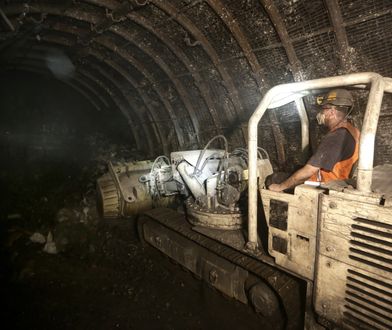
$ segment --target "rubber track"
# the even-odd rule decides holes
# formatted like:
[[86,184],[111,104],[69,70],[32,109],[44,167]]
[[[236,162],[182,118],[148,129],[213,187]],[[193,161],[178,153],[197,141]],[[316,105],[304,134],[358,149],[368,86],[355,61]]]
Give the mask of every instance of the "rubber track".
[[193,231],[183,214],[167,208],[157,208],[146,212],[139,218],[140,224],[148,220],[156,221],[167,228],[183,236],[221,257],[244,269],[262,279],[272,287],[279,295],[289,321],[288,322],[286,329],[298,329],[304,320],[301,311],[301,296],[300,292],[299,281],[293,277],[271,266],[238,251],[228,246],[222,244],[197,232]]

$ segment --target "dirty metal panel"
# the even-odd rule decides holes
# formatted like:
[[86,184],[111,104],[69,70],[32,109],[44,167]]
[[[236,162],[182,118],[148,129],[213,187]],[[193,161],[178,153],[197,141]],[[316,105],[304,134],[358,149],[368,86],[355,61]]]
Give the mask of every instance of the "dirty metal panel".
[[[322,211],[320,229],[320,253],[324,254],[339,261],[344,262],[352,266],[386,277],[391,276],[392,270],[391,252],[388,251],[388,247],[392,246],[392,213],[390,208],[375,204],[369,204],[363,201],[345,200],[340,196],[323,196],[322,205]],[[366,244],[362,247],[357,247],[362,244]]]
[[277,236],[273,236],[272,239],[272,248],[273,250],[286,255],[287,253],[287,246],[288,244],[287,239]]
[[[260,193],[262,198],[264,211],[269,229],[269,253],[274,257],[277,264],[299,275],[309,279],[313,279],[314,273],[317,225],[317,212],[318,198],[321,191],[309,186],[301,185],[296,188],[294,195],[269,191],[261,188]],[[287,222],[284,221],[285,217]]]
[[391,209],[374,202],[357,201],[344,199],[343,194],[332,196],[322,195],[322,210],[320,226],[319,257],[317,267],[315,306],[317,312],[339,325],[354,327],[371,327],[381,329],[388,329],[392,327],[392,263],[391,259],[392,233],[392,216]]
[[269,225],[275,228],[279,229],[283,231],[287,231],[288,211],[288,203],[286,202],[273,199],[270,199]]
[[329,321],[341,328],[360,329],[364,328],[367,329],[390,329],[392,325],[391,312],[391,292],[392,282],[390,278],[381,277],[363,270],[356,269],[344,263],[338,262],[334,259],[321,254],[318,261],[319,273],[315,287],[315,309],[317,313],[321,318]]

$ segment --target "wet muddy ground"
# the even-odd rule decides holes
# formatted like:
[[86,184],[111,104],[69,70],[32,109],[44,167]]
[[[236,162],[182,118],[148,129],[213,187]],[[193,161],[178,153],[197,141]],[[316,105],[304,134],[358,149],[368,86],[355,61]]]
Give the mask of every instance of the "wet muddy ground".
[[[89,166],[81,167],[72,164],[39,162],[20,168],[11,164],[0,173],[3,188],[1,210],[1,293],[3,304],[1,320],[7,324],[6,328],[21,329],[231,329],[278,329],[282,327],[282,320],[265,320],[249,307],[225,297],[172,262],[158,251],[148,246],[142,246],[136,234],[135,223],[132,219],[109,224],[101,221],[97,217],[94,203],[95,199],[93,181],[97,173],[90,174]],[[58,253],[50,254],[43,251],[43,244],[31,242],[30,237],[35,232],[42,233],[46,237],[50,230],[54,236],[65,238],[57,247]]]

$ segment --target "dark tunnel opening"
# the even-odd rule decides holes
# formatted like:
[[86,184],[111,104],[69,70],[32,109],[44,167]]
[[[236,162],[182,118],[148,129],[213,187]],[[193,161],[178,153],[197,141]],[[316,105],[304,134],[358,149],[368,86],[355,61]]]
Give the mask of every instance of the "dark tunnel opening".
[[[0,167],[1,195],[1,279],[0,292],[6,299],[6,307],[0,311],[5,324],[15,329],[38,329],[54,327],[61,329],[74,329],[91,328],[102,329],[123,328],[127,329],[156,328],[164,329],[201,328],[217,328],[228,329],[235,325],[240,328],[255,329],[266,321],[246,305],[226,298],[166,259],[158,252],[141,246],[135,230],[134,218],[108,224],[97,219],[95,181],[105,171],[107,160],[130,160],[145,159],[146,155],[132,147],[132,135],[120,115],[100,112],[84,97],[56,79],[29,72],[10,71],[2,74],[0,81],[1,135],[0,148],[3,160]],[[278,319],[265,327],[273,329],[284,324]],[[48,243],[52,236],[56,246],[55,252]],[[39,240],[46,239],[45,247]]]
[[103,113],[92,106],[88,100],[71,88],[58,80],[31,73],[16,71],[9,71],[1,75],[0,83],[1,131],[1,150],[3,161],[1,167],[1,180],[5,188],[2,206],[2,214],[19,213],[16,209],[20,208],[19,202],[30,203],[26,211],[33,207],[38,210],[40,201],[44,198],[48,205],[54,205],[60,207],[59,203],[53,200],[57,195],[52,193],[68,183],[69,190],[61,193],[67,194],[80,191],[87,180],[95,180],[90,175],[97,166],[97,157],[110,153],[114,156],[120,151],[129,157],[132,151],[132,138],[127,125],[122,122],[121,117],[109,112]]

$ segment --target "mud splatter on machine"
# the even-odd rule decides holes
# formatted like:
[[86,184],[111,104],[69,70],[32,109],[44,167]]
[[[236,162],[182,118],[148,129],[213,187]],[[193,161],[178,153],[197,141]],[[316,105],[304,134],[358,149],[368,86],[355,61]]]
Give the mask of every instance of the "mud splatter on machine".
[[[374,73],[359,73],[276,86],[267,93],[250,119],[248,149],[239,148],[229,152],[225,138],[221,135],[209,141],[203,150],[180,151],[171,153],[170,159],[162,155],[153,162],[139,162],[115,166],[109,165],[109,173],[98,180],[102,215],[108,218],[121,217],[143,212],[138,219],[138,227],[142,239],[182,265],[228,296],[249,304],[266,317],[286,318],[286,329],[296,329],[303,326],[308,329],[327,328],[345,328],[350,329],[367,328],[392,329],[392,266],[390,249],[392,245],[392,165],[387,164],[373,168],[374,142],[383,94],[392,92],[392,79],[382,77]],[[265,178],[273,172],[268,155],[257,147],[257,124],[266,110],[294,102],[301,114],[302,132],[308,132],[308,119],[303,114],[303,97],[327,88],[341,86],[370,89],[361,135],[357,177],[348,182],[334,181],[327,184],[297,186],[293,194],[273,192],[265,189]],[[225,149],[208,149],[210,143],[219,138],[225,142]],[[161,207],[169,204],[175,197],[182,202],[184,209]],[[309,142],[306,136],[302,136],[303,150]]]

